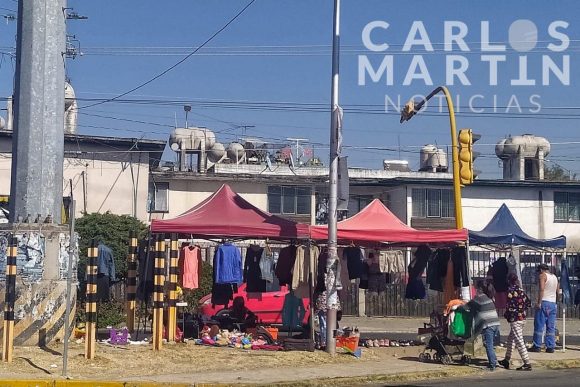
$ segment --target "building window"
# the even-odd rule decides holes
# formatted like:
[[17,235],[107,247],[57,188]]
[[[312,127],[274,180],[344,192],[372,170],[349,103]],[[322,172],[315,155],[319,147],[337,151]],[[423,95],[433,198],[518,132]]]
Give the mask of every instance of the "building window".
[[453,218],[455,210],[452,190],[440,189],[432,189],[414,188],[412,191],[412,216],[419,218]]
[[310,215],[311,211],[311,189],[308,187],[280,186],[268,186],[268,211],[274,214],[297,215]]
[[555,221],[564,222],[580,222],[580,193],[564,192],[554,192],[554,215]]
[[364,208],[372,202],[373,198],[372,196],[364,195],[360,195],[355,196],[351,196],[349,199],[348,208],[348,216],[352,216],[358,213]]
[[153,182],[149,184],[148,203],[148,212],[168,212],[168,200],[169,182]]

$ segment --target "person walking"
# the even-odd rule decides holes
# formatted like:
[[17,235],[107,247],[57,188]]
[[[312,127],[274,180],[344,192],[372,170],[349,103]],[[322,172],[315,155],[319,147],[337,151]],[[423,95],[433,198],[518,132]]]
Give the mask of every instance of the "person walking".
[[496,308],[493,300],[494,292],[493,285],[482,280],[476,282],[476,288],[477,292],[476,297],[467,303],[468,308],[472,314],[474,319],[473,328],[474,326],[474,335],[481,333],[483,338],[484,343],[488,360],[488,370],[494,371],[497,366],[497,359],[494,347],[494,338],[498,332],[500,323]]
[[545,339],[546,353],[554,353],[555,345],[555,337],[557,309],[556,298],[558,292],[559,286],[557,278],[554,274],[550,273],[549,266],[541,263],[538,267],[539,293],[535,311],[534,326],[533,345],[527,350],[530,352],[541,352],[542,338],[545,330]]
[[508,285],[506,309],[504,315],[510,326],[510,332],[507,339],[505,358],[498,363],[508,370],[510,367],[510,361],[514,343],[524,364],[516,369],[528,371],[532,370],[532,368],[523,336],[523,330],[526,320],[526,314],[531,305],[530,299],[521,287],[518,277],[514,272],[508,275]]

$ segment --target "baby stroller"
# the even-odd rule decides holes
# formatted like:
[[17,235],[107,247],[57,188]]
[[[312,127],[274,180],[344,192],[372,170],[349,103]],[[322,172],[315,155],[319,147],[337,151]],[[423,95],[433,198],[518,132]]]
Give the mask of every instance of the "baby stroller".
[[[467,365],[471,363],[471,356],[465,353],[465,349],[466,339],[452,335],[453,339],[449,337],[449,320],[450,316],[433,311],[430,316],[430,323],[424,323],[424,328],[419,328],[419,334],[431,333],[425,340],[426,344],[424,349],[419,355],[419,361],[424,362],[432,361],[441,363],[447,365],[456,362],[463,365]],[[462,311],[458,313],[456,310],[455,318],[461,319],[466,317],[467,313]],[[469,325],[469,334],[471,329],[470,323]]]

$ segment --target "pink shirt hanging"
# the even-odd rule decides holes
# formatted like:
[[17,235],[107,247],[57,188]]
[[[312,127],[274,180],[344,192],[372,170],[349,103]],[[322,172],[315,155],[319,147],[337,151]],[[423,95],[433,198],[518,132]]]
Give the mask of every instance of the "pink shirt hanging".
[[199,272],[201,264],[201,249],[197,246],[186,246],[181,251],[179,263],[181,275],[182,273],[181,282],[182,288],[187,289],[195,289],[199,288]]

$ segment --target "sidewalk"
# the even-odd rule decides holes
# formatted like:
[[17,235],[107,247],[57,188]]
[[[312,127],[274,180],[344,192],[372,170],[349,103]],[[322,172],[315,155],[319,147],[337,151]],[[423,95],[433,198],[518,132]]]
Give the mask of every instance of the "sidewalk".
[[[419,327],[423,327],[423,323],[429,322],[429,318],[392,317],[363,317],[343,316],[339,326],[344,327],[352,327],[357,326],[362,334],[367,333],[384,333],[388,335],[390,333],[412,333],[416,334]],[[574,336],[580,336],[580,319],[566,319],[566,333],[567,337]],[[528,318],[524,330],[524,336],[533,336],[533,318]],[[509,325],[505,319],[500,319],[501,323],[500,333],[507,335],[509,331]],[[562,336],[563,333],[563,321],[559,318],[556,326]]]

